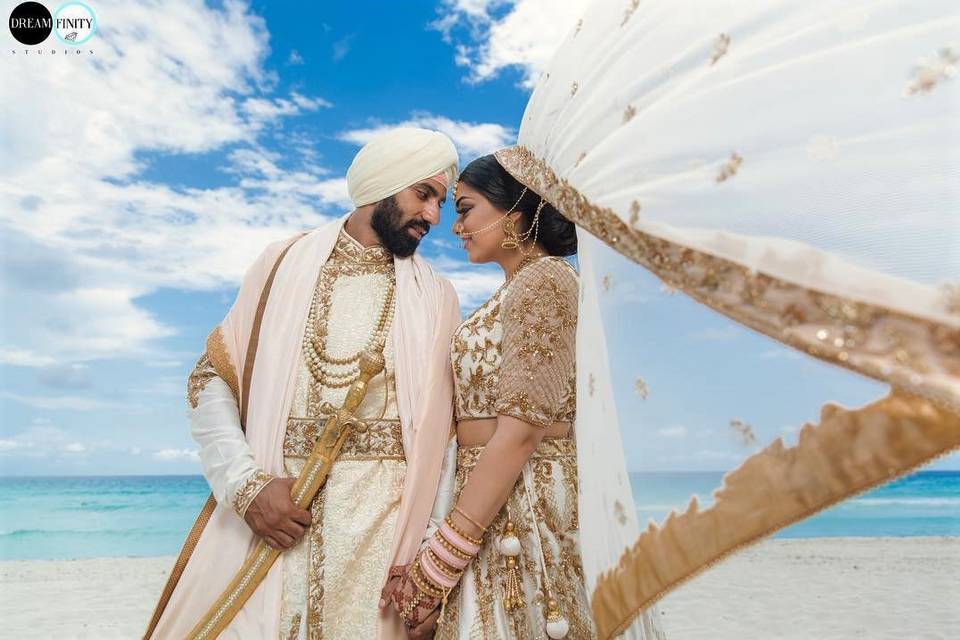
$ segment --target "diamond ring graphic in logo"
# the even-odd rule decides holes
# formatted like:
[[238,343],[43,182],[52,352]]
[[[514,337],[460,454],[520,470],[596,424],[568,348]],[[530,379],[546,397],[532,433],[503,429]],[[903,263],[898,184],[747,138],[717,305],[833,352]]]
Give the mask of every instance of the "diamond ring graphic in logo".
[[82,44],[89,40],[95,33],[97,28],[96,18],[92,9],[83,3],[77,2],[71,2],[61,6],[54,15],[53,26],[54,33],[59,40],[65,44],[73,46]]
[[52,29],[52,19],[49,10],[38,2],[24,2],[14,8],[10,15],[9,22],[9,28],[14,38],[19,42],[26,45],[34,45],[42,43],[49,35]]

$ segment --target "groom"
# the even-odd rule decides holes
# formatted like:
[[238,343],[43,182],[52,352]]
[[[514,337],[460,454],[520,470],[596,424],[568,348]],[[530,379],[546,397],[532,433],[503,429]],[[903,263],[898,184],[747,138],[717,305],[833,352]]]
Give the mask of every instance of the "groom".
[[[440,209],[456,177],[457,154],[451,141],[438,132],[404,127],[369,142],[356,156],[346,176],[355,211],[305,235],[269,246],[247,273],[233,308],[211,335],[188,384],[192,432],[200,447],[200,460],[214,497],[192,531],[162,596],[146,638],[181,638],[187,635],[231,580],[258,538],[284,552],[227,629],[224,638],[403,638],[406,632],[392,608],[381,612],[377,604],[389,567],[411,562],[423,538],[437,488],[452,417],[452,380],[449,359],[450,339],[461,314],[454,288],[414,252],[422,239],[440,219]],[[307,511],[296,508],[289,493],[331,408],[341,406],[348,388],[357,377],[359,354],[379,337],[385,340],[386,370],[372,379],[357,414],[366,424],[348,438],[324,486]]]

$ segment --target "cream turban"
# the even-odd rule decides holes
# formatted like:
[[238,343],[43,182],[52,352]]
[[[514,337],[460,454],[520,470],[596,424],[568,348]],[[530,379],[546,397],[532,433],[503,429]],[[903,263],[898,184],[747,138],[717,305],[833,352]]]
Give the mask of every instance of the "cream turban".
[[356,155],[347,173],[348,190],[354,205],[358,207],[376,202],[395,194],[420,181],[433,178],[450,188],[457,175],[458,156],[454,145],[447,136],[437,131],[415,128],[397,128],[377,137],[366,144]]

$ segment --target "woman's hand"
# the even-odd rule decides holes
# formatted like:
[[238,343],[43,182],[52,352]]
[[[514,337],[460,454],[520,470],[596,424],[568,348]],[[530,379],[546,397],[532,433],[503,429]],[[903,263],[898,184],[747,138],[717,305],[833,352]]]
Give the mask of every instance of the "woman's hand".
[[422,593],[410,575],[409,571],[410,565],[391,567],[389,574],[389,579],[382,591],[380,603],[381,609],[391,602],[405,624],[408,637],[413,640],[419,640],[432,637],[434,629],[440,613],[441,600]]

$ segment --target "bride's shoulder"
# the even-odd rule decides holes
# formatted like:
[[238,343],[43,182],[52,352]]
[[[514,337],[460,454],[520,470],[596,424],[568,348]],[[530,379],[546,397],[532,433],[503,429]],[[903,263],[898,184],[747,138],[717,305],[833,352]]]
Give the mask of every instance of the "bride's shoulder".
[[554,285],[564,289],[572,288],[577,289],[578,275],[574,267],[564,258],[552,256],[545,256],[537,259],[521,268],[517,273],[512,283],[511,290],[518,287],[531,288]]

